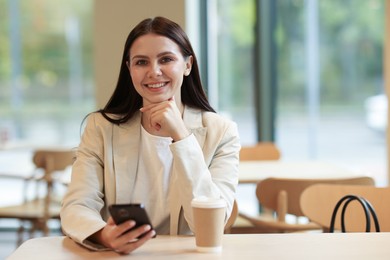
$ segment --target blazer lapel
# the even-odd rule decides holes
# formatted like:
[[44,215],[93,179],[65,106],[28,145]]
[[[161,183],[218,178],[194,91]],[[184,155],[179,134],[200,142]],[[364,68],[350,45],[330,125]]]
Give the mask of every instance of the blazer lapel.
[[116,203],[129,203],[133,194],[135,180],[137,172],[139,151],[141,119],[140,113],[137,113],[128,123],[114,127],[113,138],[113,161],[116,180]]
[[203,127],[202,116],[202,111],[198,109],[191,108],[187,106],[186,105],[183,114],[183,120],[188,129],[193,133],[197,140],[201,148],[203,149],[207,131],[207,127]]

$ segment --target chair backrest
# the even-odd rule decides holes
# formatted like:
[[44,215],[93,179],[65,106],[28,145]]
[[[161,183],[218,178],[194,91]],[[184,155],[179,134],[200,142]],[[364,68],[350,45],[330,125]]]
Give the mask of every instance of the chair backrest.
[[61,171],[70,165],[72,165],[75,157],[75,154],[73,150],[69,150],[41,149],[34,152],[33,158],[33,162],[37,168],[41,168],[45,170],[45,174],[50,174],[56,171]]
[[276,160],[280,159],[281,154],[279,149],[278,148],[274,143],[270,142],[260,142],[253,146],[243,146],[240,151],[240,160],[242,161],[263,160]]
[[297,216],[305,216],[300,207],[300,198],[303,191],[308,187],[312,185],[321,183],[340,184],[363,185],[369,185],[373,186],[375,183],[371,177],[356,177],[352,178],[328,179],[304,179],[282,178],[268,178],[262,181],[257,184],[256,195],[261,205],[277,212],[279,220],[284,222],[285,214],[291,214]]
[[[301,207],[304,214],[312,221],[322,226],[325,230],[329,230],[333,210],[338,201],[345,195],[356,195],[361,196],[368,200],[375,210],[378,217],[381,232],[390,232],[390,187],[385,187],[381,188],[373,186],[347,185],[340,185],[318,184],[309,187],[303,192],[300,201]],[[345,224],[347,232],[365,232],[365,215],[362,207],[358,202],[354,201],[348,205],[345,215]],[[336,230],[341,230],[340,221],[341,210],[340,208],[336,218],[335,227]],[[375,231],[373,219],[371,219],[371,231]]]
[[236,200],[235,199],[233,206],[231,214],[227,222],[224,227],[225,233],[229,233],[231,228],[235,222],[238,216],[238,205]]
[[53,183],[54,179],[53,174],[57,172],[65,170],[69,166],[73,164],[75,157],[75,153],[72,149],[67,150],[57,149],[40,149],[35,151],[32,159],[37,169],[41,169],[44,171],[44,175],[42,179],[46,182],[46,189],[44,209],[44,214],[46,219],[48,219],[50,214],[50,206],[52,201]]

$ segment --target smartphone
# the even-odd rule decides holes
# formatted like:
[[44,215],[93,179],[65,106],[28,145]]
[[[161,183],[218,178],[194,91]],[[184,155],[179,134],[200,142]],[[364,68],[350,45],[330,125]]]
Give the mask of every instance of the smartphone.
[[151,230],[153,228],[143,204],[114,204],[109,206],[109,211],[115,223],[118,225],[130,219],[135,221],[136,223],[135,228],[139,227],[143,225],[147,224],[151,226]]

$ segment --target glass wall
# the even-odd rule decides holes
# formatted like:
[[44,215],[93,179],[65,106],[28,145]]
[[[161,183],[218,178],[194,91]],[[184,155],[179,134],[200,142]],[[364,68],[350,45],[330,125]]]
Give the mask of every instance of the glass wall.
[[209,95],[212,105],[221,113],[237,122],[241,135],[242,143],[249,144],[256,142],[256,127],[254,97],[254,50],[255,2],[252,0],[212,0],[208,2],[209,17],[208,15],[208,23],[209,29],[214,33],[209,33],[208,56],[209,69],[208,82]]
[[[274,19],[275,25],[271,34],[274,53],[270,53],[277,62],[276,70],[277,84],[271,87],[277,88],[275,124],[276,128],[275,141],[282,151],[282,160],[319,160],[340,164],[351,169],[371,174],[376,180],[378,185],[387,184],[386,142],[385,137],[387,100],[384,95],[383,68],[384,14],[385,0],[282,0],[274,1],[275,9],[268,19]],[[213,67],[218,80],[209,85],[209,89],[218,88],[217,110],[231,116],[238,123],[243,145],[255,143],[258,129],[255,121],[254,100],[255,89],[260,87],[254,84],[254,73],[263,68],[254,68],[253,51],[256,44],[254,34],[255,23],[264,22],[264,17],[256,17],[256,4],[263,1],[247,0],[214,0],[215,5],[209,10],[209,29],[213,30],[217,29],[217,37],[208,39],[217,41],[215,51],[211,50],[211,56],[218,60],[217,65]]]
[[[384,19],[384,1],[380,0],[317,0],[313,1],[278,1],[278,24],[275,36],[278,52],[278,89],[277,142],[281,148],[285,157],[294,158],[320,159],[340,163],[347,167],[372,174],[380,186],[386,183],[386,142],[385,137],[386,119],[386,108],[380,106],[387,101],[384,96],[383,67]],[[384,99],[372,102],[373,98]]]
[[61,1],[39,0],[34,1],[22,0],[0,0],[0,137],[0,147],[12,147],[22,145],[77,145],[79,140],[81,122],[83,117],[94,108],[92,54],[92,0],[79,1],[75,0]]

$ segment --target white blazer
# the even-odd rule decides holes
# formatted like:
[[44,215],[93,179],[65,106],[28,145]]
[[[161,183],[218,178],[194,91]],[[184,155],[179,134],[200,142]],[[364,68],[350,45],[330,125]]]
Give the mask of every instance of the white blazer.
[[[137,170],[141,125],[141,113],[137,112],[127,123],[118,126],[109,122],[99,113],[94,113],[89,116],[77,153],[77,157],[72,169],[72,178],[67,193],[64,198],[61,213],[61,222],[64,233],[79,243],[94,250],[103,249],[100,245],[93,244],[87,238],[105,226],[108,215],[108,205],[116,203],[130,203]],[[238,182],[238,170],[240,143],[237,127],[235,123],[211,112],[205,112],[185,106],[183,117],[185,124],[192,134],[188,137],[170,145],[173,156],[173,165],[171,174],[169,206],[170,210],[170,234],[190,234],[193,227],[191,201],[194,197],[203,196],[222,198],[227,202],[226,221],[230,215],[235,197],[235,193]]]

